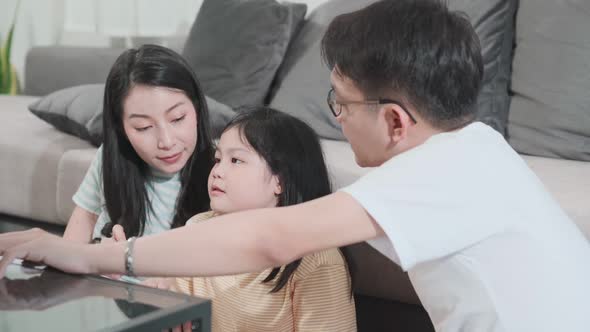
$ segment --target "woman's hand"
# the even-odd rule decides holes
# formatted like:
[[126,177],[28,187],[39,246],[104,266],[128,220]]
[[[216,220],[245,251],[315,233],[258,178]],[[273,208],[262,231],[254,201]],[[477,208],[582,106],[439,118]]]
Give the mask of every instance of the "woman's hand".
[[3,256],[0,262],[0,278],[3,277],[8,266],[13,260],[17,258],[34,262],[42,263],[56,268],[66,272],[81,274],[89,273],[89,267],[81,252],[85,245],[68,241],[37,228],[25,231],[0,234],[0,256]]
[[[118,224],[117,224],[113,226],[112,231],[112,237],[108,238],[103,238],[100,243],[106,243],[123,242],[127,240],[126,235],[122,226]],[[110,274],[104,276],[107,277],[111,279],[118,280],[121,278],[121,274]]]
[[113,226],[112,231],[112,237],[109,237],[101,239],[101,243],[123,242],[127,240],[126,235],[122,226],[118,224]]

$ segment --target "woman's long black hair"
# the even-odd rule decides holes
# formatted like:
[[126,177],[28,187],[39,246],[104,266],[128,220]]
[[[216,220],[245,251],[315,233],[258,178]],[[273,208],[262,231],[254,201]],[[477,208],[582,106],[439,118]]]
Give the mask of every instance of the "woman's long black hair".
[[[277,206],[287,206],[309,201],[327,195],[331,193],[331,185],[321,146],[317,135],[313,129],[302,121],[292,116],[268,107],[245,108],[225,126],[222,133],[232,128],[237,128],[240,132],[240,136],[264,159],[273,174],[278,176],[282,191],[278,198]],[[280,274],[271,293],[277,292],[285,286],[300,264],[301,258],[282,267],[274,268],[263,282],[267,283],[273,280]],[[348,270],[350,275],[350,261],[345,248],[341,248],[344,258],[348,264]],[[351,274],[350,279],[351,286],[353,278]]]
[[144,230],[148,211],[152,209],[145,186],[149,172],[149,167],[138,155],[128,140],[123,127],[123,104],[131,89],[137,85],[171,88],[182,91],[192,102],[197,114],[197,144],[193,153],[180,173],[181,188],[177,197],[172,227],[182,226],[191,216],[208,210],[210,204],[207,188],[207,178],[213,164],[214,152],[210,134],[208,110],[204,95],[197,79],[189,65],[179,54],[165,47],[154,45],[144,45],[136,49],[128,49],[120,55],[111,69],[106,82],[104,94],[103,123],[104,139],[102,157],[103,161],[102,172],[106,209],[111,221],[102,230],[102,235],[111,236],[113,224],[121,224],[127,237],[142,235]]

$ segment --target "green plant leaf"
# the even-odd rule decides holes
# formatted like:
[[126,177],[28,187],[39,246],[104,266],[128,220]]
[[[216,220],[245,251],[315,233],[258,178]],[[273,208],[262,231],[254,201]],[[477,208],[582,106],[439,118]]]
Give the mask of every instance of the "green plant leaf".
[[8,93],[10,95],[17,95],[19,92],[20,84],[18,80],[18,78],[15,67],[13,66],[11,66],[11,76],[10,87],[11,87]]
[[0,93],[6,93],[6,87],[5,89],[6,83],[7,70],[6,55],[6,51],[4,45],[6,43],[2,43],[1,45],[0,43]]
[[17,2],[13,18],[13,20],[8,33],[6,39],[3,44],[0,48],[0,94],[16,94],[18,87],[18,80],[16,76],[16,72],[11,64],[10,59],[12,43],[16,20],[19,6],[20,6],[20,0]]
[[[0,93],[4,94],[8,93],[10,89],[11,73],[11,68],[9,48],[8,46],[11,42],[10,35],[10,31],[8,37],[5,41],[4,44],[0,50],[0,56],[2,77],[0,89]],[[12,31],[12,26],[11,29]]]
[[7,77],[8,73],[7,69],[6,58],[5,53],[6,55],[5,48],[1,46],[0,51],[0,94],[3,94],[7,93]]

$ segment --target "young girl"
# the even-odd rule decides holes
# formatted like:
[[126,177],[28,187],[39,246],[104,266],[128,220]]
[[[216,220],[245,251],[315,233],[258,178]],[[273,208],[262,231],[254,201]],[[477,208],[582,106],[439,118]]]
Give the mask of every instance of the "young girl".
[[[163,280],[150,279],[146,284],[213,299],[212,331],[356,331],[355,305],[351,293],[351,280],[343,254],[336,248],[306,256],[284,266],[265,270],[261,272],[217,277],[183,278]],[[209,176],[208,185],[212,211],[199,214],[190,219],[187,225],[202,222],[214,216],[251,209],[291,205],[303,202],[329,194],[331,190],[327,171],[318,138],[310,127],[296,118],[269,108],[259,108],[238,115],[224,129],[215,152],[215,164]]]
[[76,205],[65,231],[64,238],[86,243],[95,238],[110,237],[115,224],[124,236],[136,236],[156,233],[183,225],[190,216],[209,209],[209,198],[207,194],[207,176],[213,164],[213,149],[210,136],[207,105],[199,84],[193,72],[180,55],[164,47],[153,45],[145,45],[139,48],[127,50],[116,60],[107,78],[104,95],[103,122],[104,141],[73,199]]

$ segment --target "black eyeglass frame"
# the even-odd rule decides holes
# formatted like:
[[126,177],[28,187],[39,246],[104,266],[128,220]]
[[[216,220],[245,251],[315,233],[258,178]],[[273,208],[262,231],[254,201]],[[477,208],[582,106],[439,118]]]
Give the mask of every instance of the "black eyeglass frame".
[[[391,104],[395,104],[402,108],[406,114],[410,117],[414,124],[417,124],[417,122],[413,115],[410,113],[402,103],[396,100],[389,99],[383,98],[379,98],[375,100],[355,101],[351,101],[337,102],[333,96],[335,92],[333,87],[328,91],[327,99],[327,103],[334,117],[338,117],[342,112],[342,105],[374,105]],[[335,104],[339,106],[338,110],[337,112],[335,108]]]

